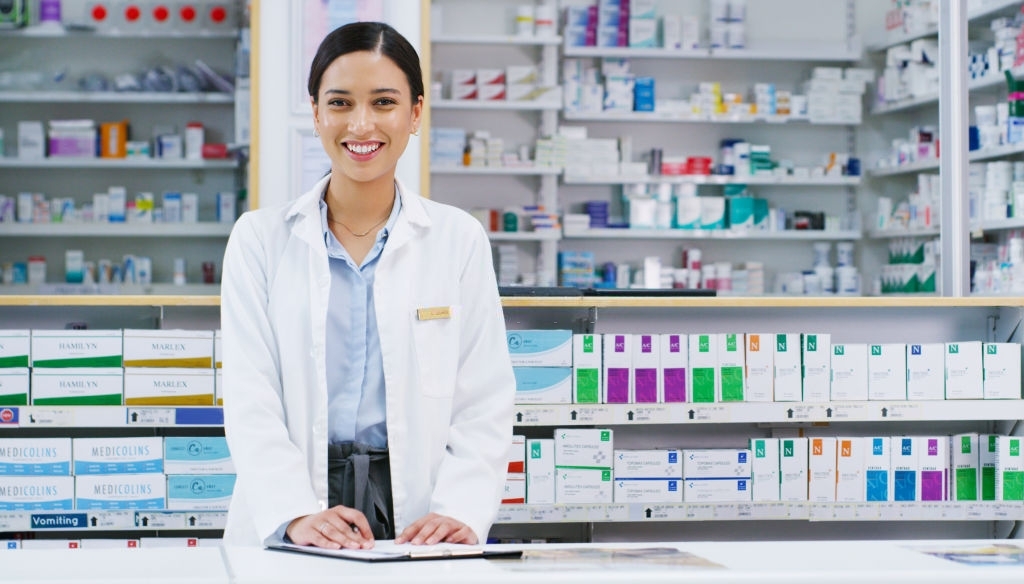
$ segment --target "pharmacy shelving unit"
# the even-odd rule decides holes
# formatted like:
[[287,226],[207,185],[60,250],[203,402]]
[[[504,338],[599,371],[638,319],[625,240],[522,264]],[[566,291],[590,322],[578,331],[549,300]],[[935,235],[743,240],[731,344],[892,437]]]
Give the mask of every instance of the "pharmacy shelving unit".
[[[43,255],[47,261],[47,284],[64,282],[64,252],[68,249],[82,249],[86,261],[110,260],[118,263],[127,254],[151,257],[154,284],[171,283],[175,258],[186,258],[187,280],[192,283],[202,282],[201,263],[214,262],[218,272],[231,223],[216,224],[217,193],[228,192],[237,197],[246,187],[247,164],[235,139],[236,99],[235,92],[158,92],[82,91],[77,87],[78,78],[95,72],[111,79],[122,73],[140,73],[157,64],[170,65],[170,69],[200,60],[219,73],[234,73],[239,20],[230,14],[222,29],[132,30],[130,26],[96,30],[31,27],[0,32],[0,40],[16,67],[15,72],[63,73],[63,81],[28,87],[11,84],[0,89],[0,129],[4,130],[6,151],[0,151],[0,192],[12,198],[23,192],[44,194],[48,199],[71,197],[78,209],[111,186],[125,186],[129,202],[140,192],[151,192],[158,207],[165,191],[199,194],[199,225],[155,224],[144,226],[109,224],[0,224],[0,263],[23,262],[31,255]],[[230,159],[99,159],[49,158],[35,160],[20,158],[16,149],[18,120],[48,121],[57,119],[91,119],[99,123],[128,119],[130,140],[150,140],[156,127],[171,128],[180,135],[190,121],[203,124],[206,142],[233,145]],[[65,18],[73,20],[86,9],[85,4],[65,7]],[[244,3],[228,0],[222,3],[241,15]],[[113,12],[123,9],[120,5],[106,7]]]
[[[968,21],[978,21],[1012,13],[1020,6],[1020,0],[979,0],[976,8],[968,12]],[[891,47],[910,42],[922,38],[938,35],[938,29],[935,25],[929,27],[921,27],[921,30],[910,33],[893,33],[883,42],[869,46],[868,50],[875,52],[883,51]]]
[[[487,66],[471,55],[476,51],[501,57],[496,62],[504,66],[508,57],[524,58],[537,66],[543,85],[554,86],[557,81],[557,53],[562,40],[559,36],[522,36],[494,33],[454,34],[433,34],[430,39],[434,71],[443,71],[459,67],[482,68]],[[466,128],[461,119],[472,116],[471,112],[488,112],[507,120],[516,116],[523,116],[527,119],[510,122],[516,125],[530,124],[533,129],[525,129],[526,144],[554,133],[560,102],[502,101],[482,101],[431,99],[432,125],[464,127],[468,133],[489,127],[490,123],[486,118],[472,118],[480,125]],[[527,200],[520,200],[518,204],[540,204],[553,213],[557,208],[557,177],[561,169],[533,167],[470,167],[457,168],[431,168],[431,196],[445,202],[453,202],[448,197],[450,191],[464,192],[487,177],[515,177],[529,180],[534,194]],[[544,232],[489,233],[493,242],[509,242],[532,245],[536,252],[523,252],[533,256],[539,283],[553,285],[556,281],[556,260],[559,235],[557,230]],[[471,207],[491,207],[495,192],[461,196],[461,205]],[[490,131],[493,137],[508,139],[499,131]],[[446,2],[435,2],[443,11]]]
[[860,231],[852,230],[793,230],[785,231],[720,229],[716,230],[656,229],[584,228],[580,229],[565,227],[563,231],[565,239],[644,239],[653,240],[657,239],[680,240],[744,240],[811,241],[845,241],[856,240],[861,237]]
[[[545,298],[513,297],[503,299],[508,328],[570,328],[577,332],[709,333],[775,331],[829,333],[833,343],[932,342],[956,340],[1019,341],[1020,333],[1014,330],[1024,313],[1024,304],[1019,297],[961,298],[921,297],[881,297],[805,298],[783,297],[655,298]],[[833,503],[825,502],[674,503],[668,504],[615,503],[602,504],[506,505],[500,509],[495,531],[507,537],[579,537],[597,541],[672,539],[757,539],[871,539],[888,533],[890,537],[1005,537],[1017,522],[1024,521],[1024,503],[1017,501],[944,501],[940,502]],[[518,404],[514,410],[516,433],[533,438],[550,437],[554,429],[563,427],[612,428],[615,448],[745,447],[749,438],[780,436],[942,435],[970,431],[1021,434],[1020,421],[1024,416],[1024,400],[717,403],[709,404]]]

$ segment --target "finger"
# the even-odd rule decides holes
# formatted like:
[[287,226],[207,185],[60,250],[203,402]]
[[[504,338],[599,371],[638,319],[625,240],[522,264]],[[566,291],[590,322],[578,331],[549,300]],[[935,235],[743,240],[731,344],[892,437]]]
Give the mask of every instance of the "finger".
[[397,544],[401,544],[409,542],[414,537],[418,534],[422,526],[430,517],[430,515],[418,519],[411,524],[400,534],[396,537],[395,542]]
[[335,523],[330,520],[323,521],[316,529],[323,537],[344,547],[352,549],[357,549],[361,547],[363,543],[362,538],[352,531],[351,525],[343,521],[338,522],[335,518]]
[[412,544],[417,545],[423,545],[444,523],[445,519],[439,516],[435,516],[424,523],[417,535],[412,538]]
[[428,545],[433,545],[445,540],[462,526],[461,522],[448,518],[442,518],[435,528],[434,532],[425,537],[425,543]]
[[[364,542],[372,542],[374,537],[368,521],[363,513],[355,509],[344,507],[336,507],[332,509],[335,515],[340,518],[343,523],[347,525],[354,538]],[[342,526],[332,522],[342,530]]]
[[330,540],[324,536],[314,531],[312,536],[306,545],[312,545],[320,548],[329,549],[339,549],[341,546],[336,542]]
[[449,534],[444,541],[448,543],[453,543],[474,545],[478,542],[474,532],[467,526],[463,524],[460,528]]

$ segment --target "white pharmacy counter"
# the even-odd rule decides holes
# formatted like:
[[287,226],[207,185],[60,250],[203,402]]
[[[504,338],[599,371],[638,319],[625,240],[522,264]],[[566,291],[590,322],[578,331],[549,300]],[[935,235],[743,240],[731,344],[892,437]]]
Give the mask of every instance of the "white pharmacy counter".
[[527,545],[529,560],[475,559],[382,563],[367,563],[242,547],[178,549],[14,550],[0,553],[4,583],[116,583],[120,582],[273,584],[286,583],[371,582],[375,584],[421,583],[452,584],[486,582],[496,584],[527,582],[531,584],[559,583],[620,584],[626,579],[633,583],[784,584],[855,584],[962,583],[975,581],[991,584],[1024,582],[1024,540],[725,542]]

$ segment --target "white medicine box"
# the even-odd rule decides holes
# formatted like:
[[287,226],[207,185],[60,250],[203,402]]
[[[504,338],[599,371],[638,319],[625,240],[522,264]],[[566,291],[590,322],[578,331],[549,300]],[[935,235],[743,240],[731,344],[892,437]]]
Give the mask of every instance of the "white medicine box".
[[632,352],[633,334],[605,334],[603,338],[603,360],[604,364],[603,381],[603,403],[630,403],[632,396]]
[[1021,399],[1021,346],[1017,343],[984,343],[983,348],[983,390],[985,399]]
[[832,371],[830,392],[832,401],[864,401],[868,399],[867,344],[833,344],[832,349],[831,367]]
[[718,366],[717,345],[714,334],[696,334],[689,337],[690,399],[692,403],[713,403],[718,392],[717,388],[718,376],[715,372]]
[[633,379],[633,403],[656,403],[663,402],[663,393],[660,381],[660,358],[659,335],[637,334],[634,338],[632,363]]
[[573,338],[572,389],[572,403],[599,403],[601,399],[602,377],[602,336],[598,334],[574,334]]
[[800,334],[775,334],[775,338],[773,359],[774,363],[774,401],[803,401],[802,388]]
[[982,343],[978,341],[946,343],[945,360],[945,399],[980,399],[984,398],[983,380]]
[[906,400],[906,344],[870,344],[868,355],[868,400]]
[[930,344],[908,344],[906,349],[907,371],[907,399],[911,401],[936,400],[945,399],[945,388],[944,343],[932,343]]
[[830,398],[831,346],[831,334],[802,334],[801,338],[803,389],[803,402],[827,402]]
[[687,374],[689,361],[688,348],[688,336],[684,334],[662,334],[660,339],[661,363],[661,373],[660,378],[663,395],[663,401],[669,403],[688,402],[687,387]]
[[717,369],[719,378],[717,384],[719,392],[716,401],[723,402],[739,402],[744,401],[745,338],[743,333],[738,334],[726,333],[715,336],[718,343],[718,365]]
[[746,347],[745,396],[747,402],[770,402],[774,400],[774,334],[750,333],[746,335]]

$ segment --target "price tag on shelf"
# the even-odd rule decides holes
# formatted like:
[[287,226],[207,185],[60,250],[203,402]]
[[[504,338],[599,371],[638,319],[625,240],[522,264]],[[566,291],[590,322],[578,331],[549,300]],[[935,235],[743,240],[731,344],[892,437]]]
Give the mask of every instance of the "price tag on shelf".
[[137,528],[144,529],[186,529],[185,514],[178,512],[139,511],[135,515],[135,524]]
[[87,525],[88,529],[96,529],[100,530],[111,529],[129,529],[135,527],[135,520],[136,512],[132,511],[95,511],[88,512]]
[[938,520],[943,519],[944,513],[944,504],[936,502],[921,502],[918,511],[920,520]]
[[629,521],[630,515],[630,504],[596,504],[592,506],[590,516],[592,521],[609,522],[620,522]]
[[919,518],[919,512],[918,503],[914,502],[895,502],[893,506],[893,514],[892,519],[901,520],[915,520]]
[[0,532],[8,532],[27,531],[29,527],[28,513],[17,512],[15,513],[8,512],[6,513],[0,513]]
[[757,502],[752,505],[751,510],[751,519],[788,519],[790,515],[789,504],[784,502],[768,501],[770,502]]
[[725,405],[695,404],[691,404],[686,411],[686,421],[705,423],[724,423],[729,421],[729,407]]
[[985,519],[988,515],[988,506],[980,502],[969,502],[965,504],[965,517],[968,519]]
[[634,505],[635,517],[631,517],[631,520],[642,521],[677,521],[685,518],[685,513],[682,503],[678,504],[642,504]]
[[653,405],[649,406],[635,405],[631,407],[620,408],[615,411],[615,424],[631,424],[635,423],[644,424],[662,424],[670,422],[670,408],[666,405]]
[[589,507],[584,505],[580,505],[564,505],[562,509],[562,517],[564,521],[571,522],[586,522],[589,518]]
[[[1020,517],[1019,509],[1014,509],[1015,505],[1008,503],[996,503],[992,509],[992,514],[995,519],[1000,520],[1014,520]],[[1019,512],[1014,513],[1015,510]]]
[[685,511],[686,520],[711,520],[715,518],[715,505],[711,504],[686,504]]
[[215,512],[205,511],[207,512],[185,513],[185,524],[187,529],[224,529],[226,524],[227,512]]
[[966,519],[966,506],[964,502],[960,501],[947,501],[942,508],[942,519],[951,520],[961,520]]
[[573,424],[597,425],[604,424],[612,424],[614,418],[610,406],[600,405],[587,406],[581,405],[578,407],[572,408],[570,412],[570,419],[568,423]]
[[126,424],[130,426],[175,426],[176,412],[175,408],[156,408],[146,407],[144,408],[127,408],[126,413]]
[[525,406],[521,405],[516,407],[514,424],[525,426],[551,426],[565,423],[565,416],[561,415],[562,410],[553,407],[533,406]]
[[[869,403],[860,403],[845,402],[841,403],[832,403],[826,410],[826,419],[848,421],[855,421],[866,420],[870,418],[874,408],[869,408]],[[829,410],[831,410],[831,418],[829,415]]]
[[857,504],[846,502],[837,502],[832,507],[832,519],[837,520],[852,520],[857,519]]
[[531,522],[540,523],[554,523],[563,521],[563,513],[562,506],[558,505],[541,505],[537,506],[527,506],[529,513]]
[[855,518],[859,520],[879,520],[881,511],[880,506],[876,503],[863,502],[855,504]]
[[784,421],[804,421],[821,420],[825,419],[824,405],[820,404],[803,404],[793,403],[786,408]]
[[529,519],[529,512],[525,505],[500,505],[496,523],[526,523]]
[[70,407],[65,408],[35,407],[27,408],[21,410],[20,427],[40,427],[44,426],[57,427],[70,427],[76,425],[75,413],[75,409]]
[[834,515],[833,506],[835,505],[831,503],[817,503],[813,502],[808,505],[809,513],[809,520],[814,521],[827,521],[832,519]]
[[881,407],[880,414],[882,419],[905,420],[903,419],[914,420],[921,419],[922,407],[921,403],[910,402],[905,403],[889,403]]

